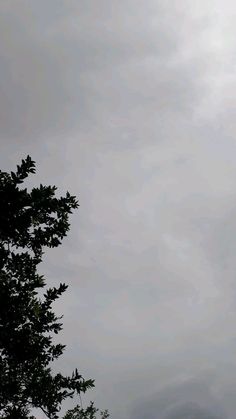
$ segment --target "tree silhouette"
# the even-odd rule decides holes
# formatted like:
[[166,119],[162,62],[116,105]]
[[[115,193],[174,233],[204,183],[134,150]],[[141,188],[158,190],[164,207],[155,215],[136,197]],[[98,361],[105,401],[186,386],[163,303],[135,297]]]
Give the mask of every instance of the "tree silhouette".
[[[21,186],[29,174],[35,173],[35,164],[28,155],[15,172],[8,173],[0,171],[0,417],[6,419],[19,419],[34,418],[31,413],[31,408],[39,408],[51,419],[56,419],[60,410],[62,402],[66,399],[82,393],[94,386],[94,380],[85,380],[75,368],[71,376],[64,376],[60,372],[53,375],[50,364],[64,353],[65,345],[53,344],[53,336],[62,329],[61,317],[57,317],[52,309],[52,303],[66,291],[67,287],[63,282],[57,287],[46,288],[45,278],[38,273],[37,269],[42,260],[44,248],[58,247],[69,231],[69,215],[79,206],[76,198],[68,193],[63,197],[56,198],[56,186],[40,186],[29,191]],[[43,296],[39,298],[39,290],[44,290]]]

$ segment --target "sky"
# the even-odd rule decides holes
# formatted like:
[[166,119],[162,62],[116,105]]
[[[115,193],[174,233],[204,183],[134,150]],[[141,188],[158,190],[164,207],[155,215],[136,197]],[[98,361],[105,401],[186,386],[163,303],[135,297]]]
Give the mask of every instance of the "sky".
[[29,181],[35,186],[41,183],[57,185],[59,195],[68,190],[79,198],[80,207],[71,218],[71,231],[60,248],[47,251],[41,268],[50,285],[65,281],[70,287],[54,308],[64,315],[64,330],[59,339],[68,346],[62,358],[54,367],[68,374],[77,366],[85,378],[95,378],[96,387],[83,400],[94,400],[98,407],[109,409],[112,419],[235,419],[236,353],[236,170],[236,33],[235,22],[236,8],[234,0],[68,0],[7,0],[0,2],[0,164],[1,170],[12,170],[28,153],[37,163],[37,174]]

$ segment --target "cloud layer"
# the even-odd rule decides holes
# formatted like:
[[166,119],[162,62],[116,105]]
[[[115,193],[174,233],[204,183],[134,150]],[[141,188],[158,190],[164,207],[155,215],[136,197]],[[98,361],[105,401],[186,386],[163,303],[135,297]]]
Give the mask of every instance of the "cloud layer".
[[69,346],[59,367],[67,371],[78,364],[85,376],[96,377],[96,390],[88,398],[94,398],[99,406],[109,408],[113,419],[196,419],[234,419],[235,403],[235,321],[236,317],[235,296],[236,198],[235,131],[235,6],[233,1],[174,1],[100,0],[20,2],[9,0],[0,4],[0,56],[1,62],[0,85],[0,117],[1,169],[10,170],[28,153],[37,161],[38,172],[32,183],[42,182],[57,184],[62,192],[67,189],[78,195],[81,207],[72,220],[71,233],[62,248],[48,253],[43,269],[52,282],[64,280],[71,285],[68,292],[56,309],[66,314],[63,338]]

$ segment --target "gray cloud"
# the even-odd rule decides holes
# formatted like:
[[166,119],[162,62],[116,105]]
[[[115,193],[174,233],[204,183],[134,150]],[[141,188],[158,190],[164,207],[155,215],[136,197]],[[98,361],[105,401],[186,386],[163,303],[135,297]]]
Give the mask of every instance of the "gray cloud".
[[[0,90],[0,161],[2,170],[12,170],[19,159],[30,153],[37,162],[38,172],[29,184],[56,183],[61,193],[67,189],[78,195],[81,206],[72,221],[72,229],[62,248],[47,253],[42,269],[53,284],[63,280],[71,284],[68,292],[56,306],[57,311],[65,314],[65,326],[62,338],[69,348],[58,366],[68,372],[76,365],[81,366],[84,376],[96,377],[96,389],[88,398],[111,410],[113,419],[149,418],[171,419],[186,416],[235,419],[235,398],[232,390],[235,386],[235,290],[234,271],[236,189],[234,93],[235,81],[235,55],[234,2],[227,0],[223,6],[219,0],[200,1],[195,4],[191,1],[112,1],[100,0],[20,2],[10,0],[0,4]],[[192,377],[190,382],[183,384],[183,377]],[[209,373],[215,378],[209,382]],[[195,384],[201,375],[201,384]]]
[[[1,6],[1,40],[0,49],[2,68],[0,81],[2,94],[1,125],[3,138],[17,138],[21,141],[34,136],[36,140],[46,136],[65,135],[79,127],[91,125],[112,126],[119,124],[122,130],[129,135],[131,130],[136,134],[143,135],[149,125],[149,130],[154,128],[153,119],[158,120],[173,118],[173,113],[180,117],[181,112],[188,112],[201,95],[199,77],[204,69],[204,63],[178,58],[181,53],[181,31],[174,24],[176,7],[170,15],[168,9],[149,0],[146,9],[131,0],[127,2],[115,2],[109,8],[105,0],[97,6],[92,2],[71,2],[69,7],[63,2],[55,8],[47,5],[47,18],[45,18],[45,3],[27,5],[24,1],[21,5],[10,2]],[[139,124],[141,114],[146,120],[145,126]],[[150,12],[153,16],[150,22]],[[161,13],[159,18],[158,7]]]
[[148,417],[150,419],[174,419],[226,419],[227,415],[220,405],[216,398],[211,394],[211,390],[206,382],[206,378],[202,383],[199,379],[191,380],[187,379],[182,383],[168,387],[156,394],[153,398],[140,403],[133,411],[131,418],[138,419],[143,419]]

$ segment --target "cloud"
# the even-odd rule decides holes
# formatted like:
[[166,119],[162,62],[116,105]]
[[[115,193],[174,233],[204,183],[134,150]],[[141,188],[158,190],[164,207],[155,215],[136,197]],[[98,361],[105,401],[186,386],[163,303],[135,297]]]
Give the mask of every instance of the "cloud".
[[207,383],[205,377],[203,382],[198,379],[193,380],[189,379],[186,379],[181,383],[167,387],[158,393],[154,395],[152,399],[146,400],[146,402],[139,402],[138,406],[135,407],[131,416],[131,419],[143,419],[148,417],[150,419],[173,419],[226,419],[227,415],[220,405],[216,398],[211,394],[211,390]]
[[[235,236],[235,97],[235,49],[234,2],[209,0],[203,2],[138,0],[105,1],[18,2],[9,0],[0,4],[0,55],[1,63],[0,86],[0,119],[1,169],[12,170],[21,158],[30,153],[37,162],[38,171],[29,184],[46,183],[59,185],[59,193],[68,189],[79,197],[80,209],[73,217],[71,232],[61,248],[47,253],[42,270],[51,283],[65,281],[70,284],[69,290],[55,308],[65,314],[63,340],[69,346],[59,367],[68,372],[78,364],[85,376],[95,377],[97,386],[90,398],[95,398],[99,406],[110,408],[113,419],[133,418],[131,410],[142,399],[138,418],[159,414],[168,419],[197,414],[203,418],[235,418],[235,398],[231,389],[235,387],[235,264],[234,260]],[[214,375],[214,383],[208,379],[209,370]],[[185,376],[191,376],[190,382],[182,382]],[[202,382],[196,384],[199,374]]]
[[[10,2],[1,5],[1,38],[0,49],[2,68],[0,81],[2,94],[1,121],[1,138],[17,138],[22,141],[31,137],[37,139],[74,133],[80,128],[92,123],[96,126],[119,126],[123,131],[123,135],[144,135],[145,131],[155,128],[154,119],[162,125],[161,119],[181,117],[181,112],[189,114],[199,101],[201,94],[200,78],[206,64],[197,58],[193,61],[190,53],[185,58],[183,41],[185,24],[189,22],[184,14],[182,28],[175,26],[175,13],[180,14],[182,6],[178,9],[175,4],[172,10],[158,2],[148,1],[144,10],[142,3],[128,2],[115,2],[108,8],[107,1],[99,2],[99,7],[89,2],[71,2],[69,6],[63,1],[56,7],[46,7],[44,2],[29,5],[24,2],[20,5]],[[193,30],[190,34],[194,39],[196,35]],[[141,115],[143,123],[139,124]],[[156,135],[157,131],[148,135]]]

